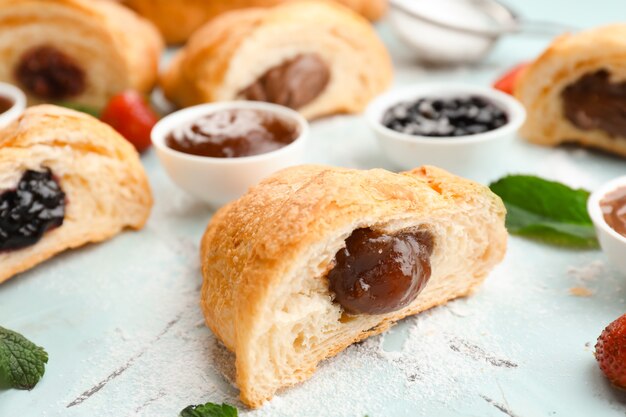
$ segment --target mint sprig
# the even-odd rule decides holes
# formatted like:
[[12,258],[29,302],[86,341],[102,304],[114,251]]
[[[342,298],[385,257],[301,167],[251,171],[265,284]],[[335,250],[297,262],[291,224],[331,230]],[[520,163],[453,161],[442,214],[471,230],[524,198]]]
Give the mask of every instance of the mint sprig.
[[576,248],[594,248],[598,246],[595,230],[591,219],[587,211],[587,203],[590,193],[582,189],[574,189],[558,182],[550,181],[539,177],[526,175],[511,175],[498,180],[490,185],[491,190],[502,198],[507,210],[506,226],[510,233],[538,240],[548,244]]
[[234,407],[230,405],[226,404],[221,404],[221,405],[210,402],[202,405],[191,405],[182,410],[179,417],[238,417],[238,410]]
[[0,327],[0,387],[30,390],[34,388],[45,372],[45,365],[48,361],[48,355],[44,349],[36,345],[20,334],[10,330]]

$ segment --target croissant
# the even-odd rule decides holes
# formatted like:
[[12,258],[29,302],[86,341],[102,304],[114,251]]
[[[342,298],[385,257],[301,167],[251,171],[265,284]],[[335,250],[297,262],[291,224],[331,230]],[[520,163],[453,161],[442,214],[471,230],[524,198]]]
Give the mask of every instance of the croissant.
[[0,283],[30,268],[67,249],[78,247],[90,242],[98,242],[114,236],[126,227],[142,229],[150,213],[152,198],[146,176],[137,153],[131,145],[111,128],[86,114],[50,105],[42,105],[28,108],[17,121],[0,131]]
[[104,107],[111,96],[124,90],[132,89],[145,93],[149,92],[156,82],[158,74],[158,64],[163,47],[163,42],[156,28],[149,22],[125,7],[114,2],[101,0],[0,0],[0,80],[19,85],[27,94],[31,103],[52,103],[65,101],[100,108]]
[[[208,21],[221,14],[236,9],[255,7],[271,7],[291,0],[180,0],[176,1],[168,0],[124,0],[124,3],[153,22],[158,27],[169,44],[185,43],[192,34],[196,30]],[[371,20],[377,20],[387,11],[387,0],[336,0]]]
[[161,83],[167,98],[180,107],[184,107],[206,102],[243,99],[273,102],[297,109],[308,119],[336,113],[352,113],[362,111],[369,101],[388,86],[392,77],[392,66],[387,51],[367,21],[347,8],[333,3],[304,1],[286,3],[273,8],[240,10],[221,15],[196,32],[186,47],[175,56],[169,68],[162,76]]
[[614,153],[626,157],[626,24],[617,24],[593,29],[573,35],[565,35],[558,38],[551,45],[525,72],[516,85],[515,96],[525,105],[528,115],[527,122],[522,128],[521,135],[530,141],[541,145],[554,146],[566,142],[572,142]]
[[336,354],[351,344],[384,331],[400,319],[472,293],[504,255],[507,238],[504,222],[505,209],[501,200],[486,187],[458,177],[434,167],[423,167],[399,175],[380,169],[366,171],[318,166],[301,166],[281,171],[250,190],[246,195],[218,211],[209,224],[201,244],[203,282],[201,304],[208,326],[236,356],[236,380],[243,402],[252,407],[258,407],[278,390],[309,378],[320,361]]

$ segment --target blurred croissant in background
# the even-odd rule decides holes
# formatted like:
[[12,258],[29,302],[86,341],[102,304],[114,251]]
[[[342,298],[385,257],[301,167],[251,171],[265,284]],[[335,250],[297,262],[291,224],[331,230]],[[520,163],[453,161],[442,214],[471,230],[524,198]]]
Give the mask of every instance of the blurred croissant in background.
[[[177,44],[186,42],[192,33],[206,22],[223,13],[231,10],[250,7],[271,7],[279,4],[294,1],[292,0],[180,0],[176,1],[168,0],[120,0],[154,23],[159,28],[168,44]],[[387,0],[336,0],[373,21],[382,17],[387,9]]]

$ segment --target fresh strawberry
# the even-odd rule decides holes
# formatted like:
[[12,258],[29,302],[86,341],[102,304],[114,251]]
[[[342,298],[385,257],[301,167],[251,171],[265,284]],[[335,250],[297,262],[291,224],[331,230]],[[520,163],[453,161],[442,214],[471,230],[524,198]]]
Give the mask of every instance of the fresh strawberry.
[[626,313],[608,326],[599,337],[595,348],[596,352],[595,355],[601,369],[609,380],[618,387],[626,389]]
[[111,126],[130,142],[134,145],[138,152],[142,152],[148,148],[151,143],[150,134],[153,127],[158,122],[158,117],[141,94],[133,91],[127,91],[113,97],[102,112],[100,119]]
[[521,63],[511,69],[495,82],[493,86],[494,88],[511,95],[515,94],[514,93],[515,85],[519,77],[522,73],[530,64],[528,63]]

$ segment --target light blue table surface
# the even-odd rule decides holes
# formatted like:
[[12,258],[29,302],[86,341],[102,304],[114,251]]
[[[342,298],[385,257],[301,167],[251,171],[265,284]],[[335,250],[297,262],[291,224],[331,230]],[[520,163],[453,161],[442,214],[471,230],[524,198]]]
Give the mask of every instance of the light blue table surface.
[[[610,267],[601,251],[571,251],[552,248],[513,237],[505,260],[475,295],[402,322],[393,331],[351,348],[322,365],[312,380],[284,392],[259,412],[242,412],[248,416],[382,416],[571,417],[626,417],[626,395],[613,389],[603,378],[592,355],[595,341],[604,326],[626,311],[626,279]],[[237,390],[227,383],[220,371],[229,359],[204,324],[198,305],[200,281],[198,243],[212,212],[171,184],[151,150],[143,158],[157,200],[150,220],[143,232],[126,232],[111,241],[66,253],[0,286],[0,325],[19,331],[48,350],[50,358],[44,378],[33,391],[0,391],[0,417],[78,416],[95,417],[148,416],[175,417],[185,405],[213,401],[237,403]],[[626,161],[578,149],[545,149],[517,141],[500,161],[501,172],[534,173],[591,189],[626,172]],[[489,85],[501,71],[540,52],[548,42],[546,38],[507,37],[481,66],[451,70],[419,68],[382,23],[379,30],[391,50],[397,68],[395,88],[417,82],[454,81]],[[381,156],[373,135],[361,116],[341,116],[314,122],[308,157],[311,162],[363,168],[392,167]],[[622,0],[571,1],[563,0],[510,0],[517,10],[529,18],[548,19],[583,27],[626,19],[626,3]],[[594,293],[589,297],[572,297],[570,288],[584,286]]]

